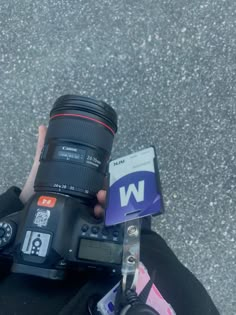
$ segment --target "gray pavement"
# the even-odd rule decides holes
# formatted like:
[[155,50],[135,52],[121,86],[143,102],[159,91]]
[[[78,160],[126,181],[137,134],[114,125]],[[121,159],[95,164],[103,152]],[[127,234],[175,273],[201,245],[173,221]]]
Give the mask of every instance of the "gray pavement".
[[155,219],[154,228],[164,237],[180,259],[203,283],[223,315],[234,315],[236,306],[236,233],[235,202],[236,165],[235,160],[236,116],[236,0],[95,0],[64,0],[58,1],[2,0],[0,6],[0,193],[13,184],[22,187],[32,162],[36,142],[37,126],[48,121],[49,111],[54,100],[62,94],[71,93],[87,95],[105,100],[115,108],[119,115],[119,131],[114,145],[113,156],[119,157],[154,143],[157,149],[167,214]]

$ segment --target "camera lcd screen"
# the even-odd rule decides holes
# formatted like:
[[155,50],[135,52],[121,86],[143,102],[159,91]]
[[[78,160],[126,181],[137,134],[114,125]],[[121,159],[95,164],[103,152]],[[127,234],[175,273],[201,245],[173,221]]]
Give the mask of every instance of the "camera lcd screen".
[[120,264],[121,263],[122,255],[122,245],[109,242],[102,242],[94,240],[84,239],[80,240],[79,255],[78,253],[79,259],[91,260],[94,261],[112,263],[116,264]]

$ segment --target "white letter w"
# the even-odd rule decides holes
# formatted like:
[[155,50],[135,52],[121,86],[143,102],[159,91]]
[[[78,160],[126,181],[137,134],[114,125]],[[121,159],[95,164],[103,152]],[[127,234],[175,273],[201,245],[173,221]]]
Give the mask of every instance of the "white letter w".
[[127,192],[125,191],[125,187],[120,187],[120,194],[121,206],[124,207],[128,205],[131,194],[133,194],[137,202],[140,202],[144,200],[144,180],[138,182],[138,191],[134,184],[130,184],[128,187]]

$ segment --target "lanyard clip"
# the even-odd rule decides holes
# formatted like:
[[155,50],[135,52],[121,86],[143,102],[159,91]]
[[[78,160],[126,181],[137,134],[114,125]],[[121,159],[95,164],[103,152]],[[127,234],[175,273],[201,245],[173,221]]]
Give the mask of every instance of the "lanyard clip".
[[127,290],[136,290],[136,285],[138,278],[139,267],[140,257],[140,219],[133,219],[135,220],[128,221],[124,223],[124,239],[123,248],[122,271],[122,291],[124,295]]

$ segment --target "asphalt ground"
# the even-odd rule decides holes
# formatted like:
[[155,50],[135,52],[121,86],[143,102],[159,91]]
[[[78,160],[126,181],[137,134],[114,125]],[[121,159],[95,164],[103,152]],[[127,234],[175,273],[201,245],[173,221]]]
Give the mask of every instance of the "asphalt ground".
[[119,157],[154,144],[157,151],[166,209],[166,213],[154,219],[153,228],[164,237],[180,259],[203,283],[222,314],[234,315],[236,306],[236,257],[235,181],[236,167],[235,163],[236,113],[236,2],[232,0],[119,0],[74,0],[54,1],[1,0],[0,8],[0,193],[12,185],[23,186],[32,163],[36,142],[37,126],[48,122],[49,112],[56,98],[64,94],[79,94],[105,100],[115,108],[119,116],[119,129],[113,148],[113,158]]

